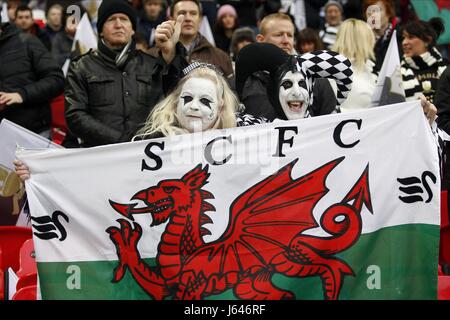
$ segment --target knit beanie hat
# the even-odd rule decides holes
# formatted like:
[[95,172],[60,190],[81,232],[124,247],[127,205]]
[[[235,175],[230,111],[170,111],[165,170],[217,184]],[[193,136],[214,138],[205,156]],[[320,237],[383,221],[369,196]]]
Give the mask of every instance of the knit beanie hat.
[[344,13],[342,5],[339,2],[331,0],[327,2],[324,7],[324,12],[326,13],[327,10],[329,6],[333,5],[337,7],[338,7],[342,14]]
[[235,8],[231,5],[226,4],[221,6],[220,7],[217,13],[217,20],[220,20],[221,17],[226,14],[229,14],[235,17],[236,18],[238,17]]
[[103,0],[98,10],[97,27],[98,34],[102,33],[103,26],[107,19],[112,15],[118,13],[122,13],[128,16],[132,24],[133,30],[136,30],[136,26],[137,14],[135,10],[127,1],[123,0]]

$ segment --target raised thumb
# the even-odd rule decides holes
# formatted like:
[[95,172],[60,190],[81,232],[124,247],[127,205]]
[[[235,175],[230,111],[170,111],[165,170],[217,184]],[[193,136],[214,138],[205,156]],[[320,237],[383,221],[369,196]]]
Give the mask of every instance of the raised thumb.
[[175,29],[174,36],[175,36],[177,41],[178,41],[181,31],[181,26],[185,19],[185,16],[183,15],[178,15],[177,20],[176,18]]

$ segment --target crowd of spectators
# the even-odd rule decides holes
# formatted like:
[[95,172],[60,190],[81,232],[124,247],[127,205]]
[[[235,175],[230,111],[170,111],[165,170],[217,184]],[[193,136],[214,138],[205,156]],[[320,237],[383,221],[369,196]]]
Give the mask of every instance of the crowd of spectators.
[[[448,101],[435,100],[433,95],[444,96],[450,89],[439,82],[441,75],[448,80],[448,72],[444,73],[447,66],[448,46],[437,44],[437,39],[445,30],[445,22],[436,18],[429,21],[420,21],[411,1],[405,0],[249,0],[235,1],[209,0],[201,1],[131,0],[127,2],[133,10],[132,50],[156,58],[162,55],[155,38],[158,26],[167,21],[174,21],[180,15],[184,16],[177,52],[181,54],[187,64],[197,60],[214,65],[226,79],[235,92],[235,61],[240,49],[253,42],[273,43],[291,56],[324,49],[338,51],[352,62],[357,81],[345,105],[338,109],[332,87],[333,83],[318,81],[321,93],[316,102],[317,108],[328,113],[369,107],[376,80],[393,34],[397,31],[399,55],[407,100],[416,99],[422,94],[435,103],[441,115]],[[98,8],[101,1],[31,0],[2,0],[2,26],[0,36],[0,58],[4,59],[0,68],[0,120],[4,118],[15,121],[36,132],[48,135],[50,122],[48,106],[59,94],[65,94],[65,109],[68,122],[68,135],[82,140],[84,133],[73,122],[73,102],[90,96],[89,92],[81,98],[70,82],[84,76],[83,85],[99,89],[104,95],[110,81],[113,93],[124,91],[124,84],[113,77],[108,77],[108,71],[99,69],[94,80],[80,70],[80,53],[73,43],[79,18],[66,8],[76,4],[82,13],[87,12],[99,40],[98,52],[106,51],[102,30],[98,28]],[[246,88],[240,98],[249,113],[270,118],[274,116],[264,90],[267,79],[262,71],[250,76]],[[136,94],[137,104],[148,105],[140,114],[143,122],[152,108],[167,92],[158,90],[149,93],[145,92],[155,79],[146,79],[141,68],[140,79],[125,92]],[[57,69],[72,60],[64,92],[62,74]],[[124,119],[134,118],[125,107],[117,106],[117,96],[112,103]],[[124,132],[117,132],[112,140],[105,139],[104,144],[122,140]],[[213,38],[203,33],[203,17],[207,18],[207,26],[212,32]],[[112,48],[112,60],[121,52],[121,48]],[[137,130],[139,119],[135,118],[132,128]],[[86,110],[91,109],[90,101],[86,101]],[[446,131],[450,125],[439,123]],[[41,118],[21,119],[30,115]],[[112,122],[106,121],[106,125],[112,126]],[[118,72],[126,73],[122,67]],[[40,88],[38,93],[32,86]],[[32,109],[43,108],[40,112]]]
[[[413,0],[114,0],[88,0],[78,1],[56,0],[0,0],[0,120],[7,119],[53,141],[55,117],[63,119],[63,139],[56,141],[68,148],[85,148],[194,132],[254,125],[274,121],[285,121],[372,108],[378,77],[386,60],[398,61],[398,83],[386,76],[386,82],[404,89],[404,96],[389,92],[399,101],[421,100],[421,106],[439,143],[439,156],[443,154],[442,189],[450,189],[450,148],[443,143],[443,131],[450,135],[450,94],[449,43],[441,42],[448,22],[436,16],[421,21]],[[86,50],[79,34],[85,13],[89,18],[96,43],[95,49]],[[16,172],[23,181],[30,177],[30,171],[25,163],[15,159]],[[398,57],[386,59],[390,42],[397,39]],[[430,0],[440,10],[450,10],[448,1]],[[64,101],[63,106],[58,109],[58,101]]]

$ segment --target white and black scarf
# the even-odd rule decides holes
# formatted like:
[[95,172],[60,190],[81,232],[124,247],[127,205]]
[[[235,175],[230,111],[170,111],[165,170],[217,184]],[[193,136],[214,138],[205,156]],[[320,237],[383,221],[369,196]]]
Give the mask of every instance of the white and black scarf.
[[416,100],[422,93],[426,94],[430,92],[428,97],[431,101],[437,88],[437,81],[446,68],[448,62],[444,60],[438,50],[434,46],[430,50],[418,56],[408,57],[403,57],[401,64],[401,72],[403,79],[403,83],[405,91],[406,101]]

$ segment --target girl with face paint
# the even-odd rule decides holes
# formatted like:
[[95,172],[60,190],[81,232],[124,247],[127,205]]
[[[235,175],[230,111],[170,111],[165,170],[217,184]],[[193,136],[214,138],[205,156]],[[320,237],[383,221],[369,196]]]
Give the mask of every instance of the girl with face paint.
[[172,93],[159,103],[155,107],[149,116],[143,128],[136,134],[135,138],[153,138],[178,134],[191,133],[213,129],[221,129],[260,123],[264,123],[266,119],[260,118],[254,118],[248,115],[237,115],[239,107],[239,101],[230,88],[224,77],[216,71],[214,67],[210,65],[195,62],[189,66],[184,71],[185,75]]
[[178,101],[176,113],[180,125],[188,131],[193,132],[204,131],[214,127],[217,122],[218,116],[222,107],[218,92],[221,89],[212,79],[206,78],[190,78],[183,84]]

